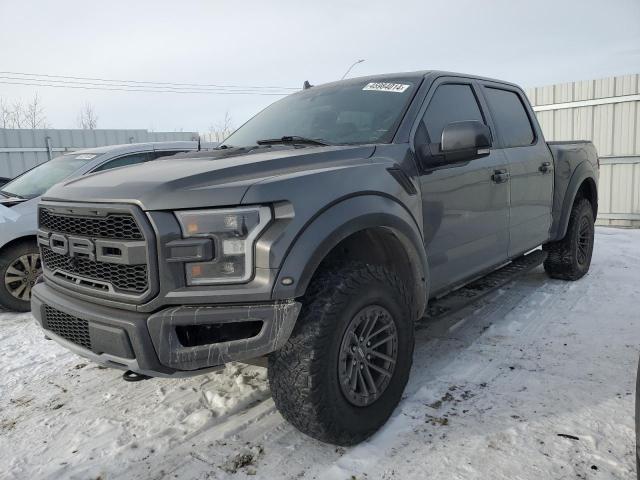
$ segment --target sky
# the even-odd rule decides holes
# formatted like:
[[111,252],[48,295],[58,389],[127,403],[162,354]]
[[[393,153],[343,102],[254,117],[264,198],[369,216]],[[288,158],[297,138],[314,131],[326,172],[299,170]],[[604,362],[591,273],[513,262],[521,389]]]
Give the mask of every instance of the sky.
[[5,84],[18,76],[11,72],[158,82],[300,88],[305,80],[318,84],[339,79],[356,59],[366,60],[353,68],[350,76],[432,69],[465,72],[512,81],[526,87],[640,72],[640,0],[489,0],[333,1],[184,0],[180,2],[138,0],[101,2],[0,0],[0,78],[0,97],[9,102],[28,101],[37,92],[44,106],[48,124],[55,128],[77,128],[78,111],[89,101],[98,116],[98,128],[138,128],[159,131],[207,131],[228,113],[236,127],[280,96],[259,94],[191,94],[105,91]]

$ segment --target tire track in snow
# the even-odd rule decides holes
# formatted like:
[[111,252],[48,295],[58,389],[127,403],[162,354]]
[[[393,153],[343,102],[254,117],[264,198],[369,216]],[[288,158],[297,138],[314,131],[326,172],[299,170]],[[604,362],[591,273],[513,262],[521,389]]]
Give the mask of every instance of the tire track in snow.
[[[460,313],[417,332],[414,368],[403,401],[382,431],[357,448],[339,449],[309,439],[284,422],[273,406],[266,381],[255,380],[258,397],[237,393],[230,396],[250,401],[242,405],[226,405],[233,414],[209,416],[204,386],[215,377],[209,375],[185,380],[156,380],[126,385],[116,372],[88,366],[73,368],[85,361],[42,339],[40,332],[17,315],[0,313],[4,329],[0,337],[0,425],[8,427],[0,435],[0,470],[17,478],[86,478],[101,475],[107,478],[247,478],[247,469],[231,474],[220,467],[236,455],[259,444],[265,450],[254,463],[259,478],[363,477],[366,472],[369,478],[559,478],[590,474],[590,464],[598,464],[600,478],[628,478],[633,470],[632,391],[632,380],[640,337],[627,305],[640,300],[639,232],[617,231],[604,237],[599,228],[593,267],[588,277],[574,285],[547,279],[538,269]],[[240,373],[225,372],[219,380],[228,386]],[[578,433],[579,442],[556,437],[557,432]],[[207,390],[217,389],[215,381]]]
[[[601,298],[603,292],[600,283],[604,266],[596,262],[595,267],[586,279],[578,283],[569,283],[546,279],[540,269],[507,286],[505,295],[488,299],[489,306],[483,306],[470,315],[461,328],[456,318],[449,319],[452,325],[440,337],[459,342],[457,351],[453,356],[445,355],[447,366],[438,373],[418,376],[413,382],[421,380],[430,382],[422,388],[414,392],[401,403],[399,414],[394,415],[388,427],[361,446],[356,447],[334,465],[320,475],[321,478],[343,478],[349,474],[365,472],[372,476],[389,474],[389,469],[382,468],[380,459],[388,459],[389,452],[409,443],[405,438],[412,435],[420,421],[407,421],[406,416],[416,420],[416,411],[427,411],[426,407],[420,405],[428,395],[428,390],[446,392],[449,385],[464,382],[463,388],[469,388],[474,394],[478,393],[477,384],[496,384],[498,392],[502,388],[510,395],[518,397],[508,389],[519,382],[522,389],[526,390],[526,380],[521,379],[532,373],[514,366],[520,358],[530,362],[526,354],[520,353],[532,346],[534,355],[540,342],[545,342],[550,331],[569,322],[558,318],[558,312],[563,312],[567,318],[587,299]],[[598,443],[593,436],[587,435],[577,457],[567,450],[567,465],[574,461],[578,462],[571,475],[583,476],[586,459],[599,460],[613,470],[624,471],[619,462],[597,451]],[[455,332],[460,328],[470,330],[469,325],[478,322],[486,326],[488,320],[489,326],[473,343],[474,348],[488,347],[491,354],[491,362],[469,362],[470,355],[466,353],[464,334],[459,335]],[[526,430],[522,428],[501,433],[504,442],[508,443]],[[570,373],[557,379],[560,384],[570,377]],[[584,391],[592,387],[589,383],[581,386]],[[449,478],[458,478],[449,471]],[[544,369],[544,365],[538,364],[537,368]]]

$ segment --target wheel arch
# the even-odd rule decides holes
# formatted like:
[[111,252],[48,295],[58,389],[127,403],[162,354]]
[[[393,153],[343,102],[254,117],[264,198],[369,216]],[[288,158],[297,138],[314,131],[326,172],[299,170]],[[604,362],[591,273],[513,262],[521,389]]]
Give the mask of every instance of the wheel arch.
[[575,198],[582,197],[588,199],[590,202],[593,210],[594,220],[597,218],[598,206],[597,184],[593,177],[587,177],[581,183]]
[[572,208],[577,198],[581,196],[589,200],[593,209],[594,219],[597,217],[598,203],[597,182],[593,170],[587,162],[584,162],[577,167],[572,176],[567,187],[560,207],[560,211],[553,217],[558,218],[551,227],[551,241],[563,239],[567,231]]
[[29,234],[27,235],[23,235],[10,240],[0,247],[0,255],[9,248],[22,243],[32,242],[37,244],[37,238],[35,234]]
[[[274,284],[273,295],[276,299],[298,297],[303,296],[311,280],[324,263],[346,259],[355,259],[383,264],[392,264],[410,277],[408,281],[409,286],[413,286],[418,316],[422,314],[426,306],[428,282],[428,263],[422,237],[417,223],[407,209],[395,200],[381,195],[368,194],[343,200],[325,210],[306,225],[290,248],[283,262]],[[282,279],[293,278],[293,285],[283,285]]]

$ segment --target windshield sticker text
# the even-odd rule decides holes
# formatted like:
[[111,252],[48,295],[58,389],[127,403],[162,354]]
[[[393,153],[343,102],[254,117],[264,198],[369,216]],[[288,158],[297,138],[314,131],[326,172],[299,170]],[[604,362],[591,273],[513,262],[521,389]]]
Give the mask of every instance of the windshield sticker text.
[[362,90],[369,91],[380,91],[387,92],[402,93],[406,91],[411,85],[405,84],[392,83],[382,82],[376,82],[372,83],[368,83]]

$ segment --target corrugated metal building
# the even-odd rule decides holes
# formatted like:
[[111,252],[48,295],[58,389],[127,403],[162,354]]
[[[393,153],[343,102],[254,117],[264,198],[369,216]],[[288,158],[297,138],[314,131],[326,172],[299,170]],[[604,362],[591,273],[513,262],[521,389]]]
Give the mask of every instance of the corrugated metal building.
[[527,94],[532,104],[547,140],[570,140],[583,139],[592,140],[597,148],[601,161],[599,189],[599,205],[598,224],[640,227],[640,74],[634,74],[587,81],[580,81],[527,89]]
[[198,140],[198,132],[149,132],[145,130],[119,130],[97,129],[93,130],[71,129],[66,130],[56,129],[0,129],[0,177],[7,177],[11,178],[66,151],[109,145],[144,142],[192,140]]

